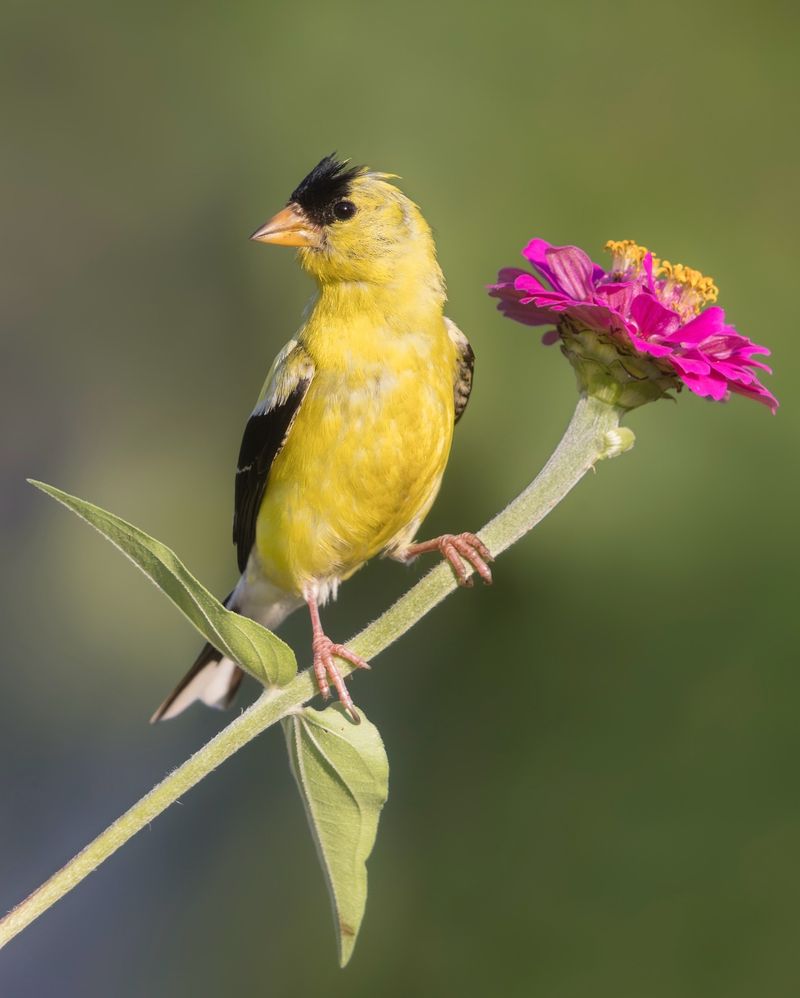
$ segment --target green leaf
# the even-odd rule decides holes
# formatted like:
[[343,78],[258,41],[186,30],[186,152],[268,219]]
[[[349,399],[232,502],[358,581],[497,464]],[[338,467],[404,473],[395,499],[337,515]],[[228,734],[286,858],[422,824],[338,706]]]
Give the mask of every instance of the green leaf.
[[134,526],[101,508],[44,483],[29,479],[31,484],[66,506],[98,531],[133,562],[176,606],[205,638],[226,655],[230,657],[267,686],[284,686],[295,676],[297,668],[295,657],[290,647],[271,632],[256,622],[227,609],[194,577],[171,549]]
[[367,899],[367,880],[366,861],[374,846],[380,812],[388,797],[388,759],[377,728],[364,717],[358,726],[351,721],[340,703],[321,711],[308,707],[282,720],[289,753],[291,768],[301,794],[330,893],[337,936],[340,966],[344,967],[352,955]]

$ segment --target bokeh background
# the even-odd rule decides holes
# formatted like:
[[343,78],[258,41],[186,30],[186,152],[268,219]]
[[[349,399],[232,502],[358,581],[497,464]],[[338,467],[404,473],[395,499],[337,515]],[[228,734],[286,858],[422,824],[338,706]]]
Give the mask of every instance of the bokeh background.
[[[4,0],[0,37],[3,111],[2,556],[0,907],[12,906],[227,721],[200,708],[153,730],[146,719],[195,654],[199,640],[178,614],[105,542],[23,481],[37,476],[110,508],[166,541],[221,596],[235,577],[230,532],[233,467],[243,425],[272,356],[293,332],[311,288],[288,252],[247,241],[316,161],[331,149],[401,176],[434,228],[450,294],[449,314],[468,332],[478,357],[474,398],[460,427],[444,489],[425,531],[477,528],[532,478],[555,444],[575,402],[572,373],[558,353],[498,315],[483,288],[532,235],[583,245],[600,259],[606,238],[632,238],[714,276],[730,319],[773,352],[779,416],[741,397],[721,406],[688,395],[635,413],[636,450],[599,468],[536,532],[498,561],[495,587],[456,594],[354,682],[355,697],[382,730],[392,765],[391,794],[370,866],[370,903],[353,963],[338,971],[327,897],[278,731],[267,732],[169,811],[13,943],[0,957],[0,991],[8,998],[167,996],[546,995],[550,998],[795,995],[800,971],[800,673],[797,668],[798,350],[796,303],[798,200],[798,7],[788,3],[437,3],[179,3]],[[331,634],[345,639],[407,587],[420,571],[377,562],[351,581],[326,617]],[[307,661],[308,625],[300,614],[283,631]]]

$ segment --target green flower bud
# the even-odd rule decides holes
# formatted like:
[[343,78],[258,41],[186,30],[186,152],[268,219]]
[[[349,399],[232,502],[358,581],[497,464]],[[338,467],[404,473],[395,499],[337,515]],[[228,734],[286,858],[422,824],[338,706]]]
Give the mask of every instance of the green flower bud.
[[629,410],[664,397],[672,398],[668,394],[670,389],[680,390],[681,382],[674,373],[669,373],[655,359],[626,348],[624,341],[612,335],[581,327],[569,319],[563,319],[558,326],[562,352],[569,360],[575,370],[580,390],[608,404]]

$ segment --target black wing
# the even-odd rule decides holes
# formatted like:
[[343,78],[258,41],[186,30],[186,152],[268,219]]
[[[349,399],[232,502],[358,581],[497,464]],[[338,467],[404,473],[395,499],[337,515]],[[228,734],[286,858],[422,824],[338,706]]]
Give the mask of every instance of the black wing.
[[457,350],[457,363],[454,386],[455,423],[459,420],[465,410],[470,397],[472,387],[475,356],[467,338],[451,320],[445,319],[449,336],[456,346]]
[[244,571],[256,538],[256,522],[272,464],[282,448],[310,383],[310,377],[300,379],[284,400],[279,403],[256,408],[247,423],[241,445],[235,482],[235,508],[233,526],[233,541],[236,546],[239,571]]

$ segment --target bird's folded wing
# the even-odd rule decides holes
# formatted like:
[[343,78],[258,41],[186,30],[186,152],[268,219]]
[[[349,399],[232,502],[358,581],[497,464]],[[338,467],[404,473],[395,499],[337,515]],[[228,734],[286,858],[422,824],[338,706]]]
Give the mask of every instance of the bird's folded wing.
[[444,321],[450,338],[456,346],[457,352],[457,363],[454,382],[455,421],[458,422],[465,409],[469,400],[472,386],[475,355],[466,336],[451,320],[445,317]]
[[258,402],[248,421],[242,438],[235,483],[235,506],[233,526],[233,541],[236,546],[239,570],[244,571],[255,540],[257,517],[266,487],[271,466],[284,445],[314,374],[314,365],[309,355],[297,341],[291,340],[276,358]]

